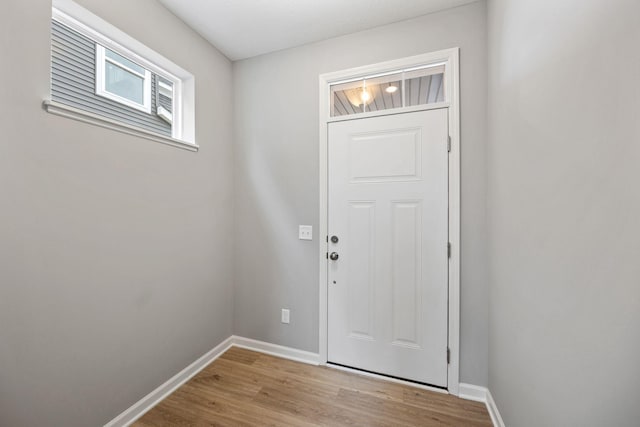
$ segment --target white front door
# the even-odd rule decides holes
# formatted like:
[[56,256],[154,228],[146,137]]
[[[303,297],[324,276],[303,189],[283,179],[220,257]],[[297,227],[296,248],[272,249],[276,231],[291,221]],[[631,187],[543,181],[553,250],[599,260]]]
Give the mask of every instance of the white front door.
[[329,235],[328,300],[328,361],[334,363],[447,388],[448,241],[448,108],[329,123],[328,138],[328,231]]

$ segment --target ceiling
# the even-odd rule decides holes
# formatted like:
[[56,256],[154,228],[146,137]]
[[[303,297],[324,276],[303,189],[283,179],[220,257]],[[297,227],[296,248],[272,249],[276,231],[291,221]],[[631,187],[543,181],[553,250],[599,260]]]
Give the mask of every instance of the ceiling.
[[232,60],[237,60],[322,40],[408,19],[441,10],[473,2],[474,0],[158,0]]

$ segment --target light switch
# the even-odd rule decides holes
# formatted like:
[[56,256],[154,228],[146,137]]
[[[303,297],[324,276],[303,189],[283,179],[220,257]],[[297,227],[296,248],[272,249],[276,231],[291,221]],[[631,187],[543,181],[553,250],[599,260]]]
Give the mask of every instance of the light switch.
[[302,240],[312,240],[312,226],[310,225],[300,225],[299,228],[299,239]]

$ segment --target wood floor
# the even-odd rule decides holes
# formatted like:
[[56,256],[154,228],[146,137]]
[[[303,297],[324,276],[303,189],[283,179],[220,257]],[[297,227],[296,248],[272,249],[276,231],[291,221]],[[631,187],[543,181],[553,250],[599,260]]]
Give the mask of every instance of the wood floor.
[[413,426],[492,426],[485,404],[460,399],[448,395],[323,367],[312,366],[233,347],[155,407],[133,425],[137,427],[162,426]]

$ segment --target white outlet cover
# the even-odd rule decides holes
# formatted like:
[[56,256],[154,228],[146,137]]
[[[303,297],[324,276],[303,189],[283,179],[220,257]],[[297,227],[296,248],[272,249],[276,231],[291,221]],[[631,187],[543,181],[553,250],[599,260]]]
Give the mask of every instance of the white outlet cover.
[[289,324],[290,322],[290,310],[288,309],[282,309],[281,316],[281,321],[282,323]]
[[310,225],[299,225],[299,239],[302,240],[312,240],[312,226]]

